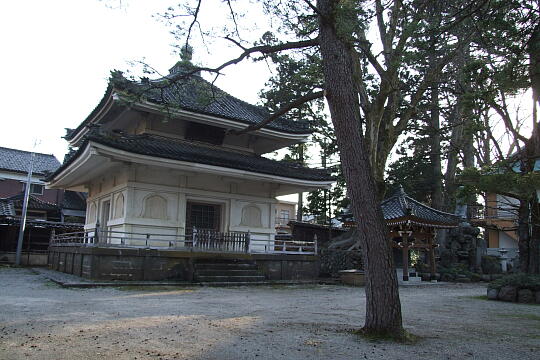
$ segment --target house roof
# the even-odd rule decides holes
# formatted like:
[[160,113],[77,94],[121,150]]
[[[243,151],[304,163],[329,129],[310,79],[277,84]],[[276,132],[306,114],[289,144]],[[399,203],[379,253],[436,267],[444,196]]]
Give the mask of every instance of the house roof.
[[[139,102],[144,101],[170,108],[176,108],[197,113],[214,116],[243,123],[247,126],[260,123],[270,117],[271,113],[264,107],[253,105],[239,99],[227,93],[204,79],[200,75],[190,72],[194,65],[179,63],[171,69],[171,75],[155,80],[147,80],[140,82],[127,79],[119,72],[113,72],[109,85],[104,97],[88,118],[84,121],[74,130],[68,132],[65,139],[70,140],[91,121],[93,117],[105,104],[110,96],[116,92],[127,95],[130,101]],[[294,121],[282,116],[263,127],[266,128],[292,134],[307,134],[311,133],[309,122],[305,121]]]
[[226,150],[222,147],[186,140],[172,139],[150,134],[133,135],[113,134],[102,135],[94,133],[87,135],[85,142],[74,155],[57,170],[49,179],[53,178],[72,163],[84,150],[89,142],[93,142],[132,153],[187,162],[204,164],[290,178],[312,181],[332,181],[333,179],[326,170],[307,168],[292,162],[277,161],[253,154]]
[[[49,221],[37,219],[26,219],[26,227],[39,228],[47,228],[51,229],[53,228],[66,231],[84,231],[84,224],[77,223],[61,222]],[[9,218],[2,219],[2,225],[19,226],[20,222],[20,218],[11,218],[7,217]]]
[[[37,210],[57,210],[59,207],[55,204],[43,201],[32,195],[29,195],[28,209]],[[22,208],[24,200],[24,192],[23,192],[5,199],[12,202],[13,206],[16,208]]]
[[[21,173],[27,173],[29,169],[30,159],[30,152],[2,147],[0,147],[0,170],[4,170]],[[40,175],[44,175],[48,172],[52,173],[60,166],[60,162],[52,155],[49,154],[35,153],[33,168],[33,174]]]
[[396,225],[408,222],[419,225],[425,225],[435,227],[452,227],[457,226],[460,220],[458,216],[437,210],[421,203],[406,194],[401,186],[392,196],[384,200],[381,204],[382,211],[385,219],[388,225]]

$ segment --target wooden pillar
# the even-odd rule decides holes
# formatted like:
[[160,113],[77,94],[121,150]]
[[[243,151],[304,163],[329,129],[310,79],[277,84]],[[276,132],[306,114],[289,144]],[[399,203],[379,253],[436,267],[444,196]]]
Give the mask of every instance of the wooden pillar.
[[429,245],[429,252],[430,272],[430,278],[432,281],[437,279],[435,275],[436,273],[435,252],[435,246],[433,242],[433,238],[430,238],[428,243]]
[[404,245],[403,248],[403,281],[408,281],[409,279],[408,257],[409,253],[409,247],[406,245]]
[[409,237],[412,232],[410,231],[399,231],[399,232],[402,237],[402,241],[403,261],[403,281],[408,281],[409,279]]

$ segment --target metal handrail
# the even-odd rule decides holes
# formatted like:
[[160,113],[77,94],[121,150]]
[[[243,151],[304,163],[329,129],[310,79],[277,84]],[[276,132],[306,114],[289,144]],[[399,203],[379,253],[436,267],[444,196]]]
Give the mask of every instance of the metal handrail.
[[256,239],[251,236],[250,232],[221,232],[205,229],[192,229],[191,233],[186,235],[168,234],[156,234],[137,232],[128,232],[113,230],[103,230],[98,228],[81,232],[76,232],[57,234],[51,233],[50,246],[93,246],[139,248],[172,249],[184,248],[193,251],[210,251],[252,253],[276,253],[299,254],[317,254],[317,241],[309,241]]

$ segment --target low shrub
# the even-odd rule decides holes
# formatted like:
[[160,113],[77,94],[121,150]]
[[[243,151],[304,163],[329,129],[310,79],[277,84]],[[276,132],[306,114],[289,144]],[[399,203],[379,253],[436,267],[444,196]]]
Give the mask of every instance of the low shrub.
[[502,277],[489,283],[488,288],[493,289],[500,289],[505,286],[512,286],[518,289],[529,289],[533,291],[540,291],[540,275],[527,274],[523,273],[516,273],[508,275]]
[[485,274],[498,274],[502,273],[502,270],[499,258],[498,257],[485,255],[486,256],[482,256],[481,260],[481,264],[482,272]]
[[469,279],[474,282],[477,281],[481,281],[481,277],[480,274],[477,274],[468,270],[467,266],[465,264],[457,263],[452,265],[449,267],[438,267],[438,271],[441,275],[441,281],[454,281],[461,278],[465,277]]

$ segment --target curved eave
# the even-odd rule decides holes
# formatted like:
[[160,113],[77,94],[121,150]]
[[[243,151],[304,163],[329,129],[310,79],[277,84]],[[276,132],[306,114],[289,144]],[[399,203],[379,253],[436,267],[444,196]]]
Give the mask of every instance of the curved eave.
[[310,180],[280,176],[232,168],[199,163],[182,161],[140,154],[121,150],[92,141],[90,141],[74,156],[72,160],[51,177],[48,183],[48,188],[70,188],[80,186],[90,179],[92,172],[87,169],[93,168],[98,172],[95,166],[102,166],[110,166],[114,163],[122,162],[129,163],[135,163],[143,165],[163,167],[191,173],[203,173],[266,182],[289,185],[302,188],[306,191],[323,188],[328,188],[335,182],[331,180]]
[[449,229],[458,227],[458,223],[446,223],[428,220],[411,216],[405,216],[407,217],[402,217],[390,219],[385,219],[387,226],[407,225],[411,225],[428,227],[441,229],[448,228]]
[[81,144],[85,136],[88,132],[88,125],[97,124],[109,111],[115,102],[114,89],[110,86],[109,86],[104,96],[98,105],[91,113],[70,135],[64,138],[69,141],[70,146],[77,147]]
[[[69,135],[64,138],[69,141],[71,146],[78,146],[84,137],[88,132],[88,125],[93,124],[97,124],[109,111],[115,103],[128,104],[129,100],[123,96],[120,92],[109,86],[104,96],[98,105],[84,121]],[[176,108],[177,109],[169,109],[170,114],[177,117],[183,117],[195,122],[211,124],[221,127],[225,126],[231,129],[240,130],[254,124],[237,120],[229,119]],[[263,128],[252,132],[266,137],[293,140],[299,142],[306,141],[311,132],[299,133],[275,130],[264,126]],[[157,104],[147,101],[130,104],[132,108],[146,111],[158,114],[163,114],[163,107]]]

